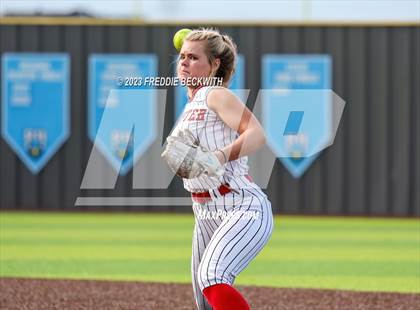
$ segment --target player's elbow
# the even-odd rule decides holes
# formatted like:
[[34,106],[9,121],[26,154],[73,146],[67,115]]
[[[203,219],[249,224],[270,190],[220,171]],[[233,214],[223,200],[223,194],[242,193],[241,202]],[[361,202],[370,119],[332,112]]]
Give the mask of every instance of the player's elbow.
[[264,131],[262,131],[261,146],[263,146],[267,143],[267,139]]
[[256,130],[256,134],[255,132],[256,139],[255,143],[258,149],[262,147],[266,144],[266,138],[264,130],[260,127],[257,127]]
[[266,136],[264,130],[261,129],[260,134],[260,146],[263,147],[267,142]]

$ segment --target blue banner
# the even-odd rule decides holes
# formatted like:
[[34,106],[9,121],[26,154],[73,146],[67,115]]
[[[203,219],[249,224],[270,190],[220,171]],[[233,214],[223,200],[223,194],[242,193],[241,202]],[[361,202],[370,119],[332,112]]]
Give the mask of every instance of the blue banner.
[[117,54],[93,55],[89,57],[89,91],[88,110],[89,124],[88,129],[90,138],[116,170],[122,175],[130,171],[137,160],[143,154],[156,138],[157,127],[157,101],[155,88],[144,83],[145,78],[156,77],[157,71],[157,59],[155,55],[144,54],[140,55]]
[[[245,101],[245,93],[243,90],[245,85],[244,74],[244,59],[243,55],[239,54],[237,58],[236,70],[230,82],[229,88],[243,101]],[[187,88],[180,86],[175,86],[175,121],[181,115],[184,108],[188,101]]]
[[69,135],[69,69],[70,61],[67,54],[34,53],[7,53],[2,56],[2,136],[33,174],[37,174],[47,163],[67,139]]
[[306,171],[322,150],[331,136],[332,129],[332,111],[330,101],[331,75],[331,58],[327,55],[265,55],[263,59],[263,92],[262,123],[265,129],[268,143],[275,154],[294,177],[298,178]]

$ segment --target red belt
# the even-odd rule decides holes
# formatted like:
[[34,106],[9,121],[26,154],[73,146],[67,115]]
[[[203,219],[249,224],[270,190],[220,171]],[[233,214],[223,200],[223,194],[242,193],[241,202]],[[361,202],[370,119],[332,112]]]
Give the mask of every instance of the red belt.
[[[199,203],[203,204],[213,199],[212,198],[208,190],[204,192],[192,192],[191,194],[192,200],[198,203]],[[228,185],[230,184],[222,184],[217,190],[219,194],[223,196],[234,190]],[[244,175],[248,180],[252,182],[252,178],[248,175]]]

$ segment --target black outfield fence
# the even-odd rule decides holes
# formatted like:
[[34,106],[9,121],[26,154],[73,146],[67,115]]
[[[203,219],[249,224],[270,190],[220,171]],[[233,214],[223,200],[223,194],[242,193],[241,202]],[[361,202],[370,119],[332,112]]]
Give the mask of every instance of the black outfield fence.
[[[300,179],[294,179],[278,160],[275,164],[267,190],[275,213],[414,216],[420,216],[420,25],[298,25],[268,25],[214,25],[233,37],[245,59],[245,87],[251,90],[248,105],[255,101],[261,85],[261,59],[264,54],[329,54],[332,58],[333,91],[346,101],[346,107],[333,145],[324,151]],[[17,22],[7,18],[0,24],[0,52],[65,52],[71,56],[71,136],[38,175],[33,175],[2,138],[0,142],[0,208],[5,209],[42,209],[61,210],[90,209],[86,207],[74,207],[78,196],[120,196],[127,197],[168,195],[173,197],[186,195],[179,181],[175,179],[169,190],[132,190],[132,172],[119,178],[114,190],[80,190],[81,181],[93,146],[87,136],[87,90],[88,56],[93,53],[152,53],[158,56],[158,75],[172,76],[175,51],[172,45],[172,36],[181,27],[174,25],[155,25],[130,23],[108,24],[73,23],[25,21]],[[168,104],[166,109],[164,135],[168,134],[173,124],[174,104]],[[185,207],[167,206],[158,210],[186,210]],[[127,210],[134,207],[126,206],[111,208]],[[173,102],[173,91],[169,89],[169,101]],[[107,209],[112,207],[103,206],[94,209]],[[150,210],[158,207],[140,207]]]

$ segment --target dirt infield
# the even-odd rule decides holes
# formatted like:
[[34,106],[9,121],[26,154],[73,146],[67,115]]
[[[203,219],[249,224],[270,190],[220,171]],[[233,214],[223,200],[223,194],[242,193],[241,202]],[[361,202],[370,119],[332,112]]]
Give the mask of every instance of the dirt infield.
[[[138,310],[191,310],[195,309],[190,286],[183,284],[168,284],[133,282],[94,281],[80,280],[51,280],[0,278],[0,309],[21,310],[46,309],[66,309],[85,310],[89,309],[102,310]],[[397,310],[416,309],[420,303],[420,294],[378,293],[372,293],[309,289],[296,289],[249,287],[239,287],[250,303],[253,310],[283,309],[288,310],[314,309],[318,310],[343,309],[359,310],[364,309]]]

